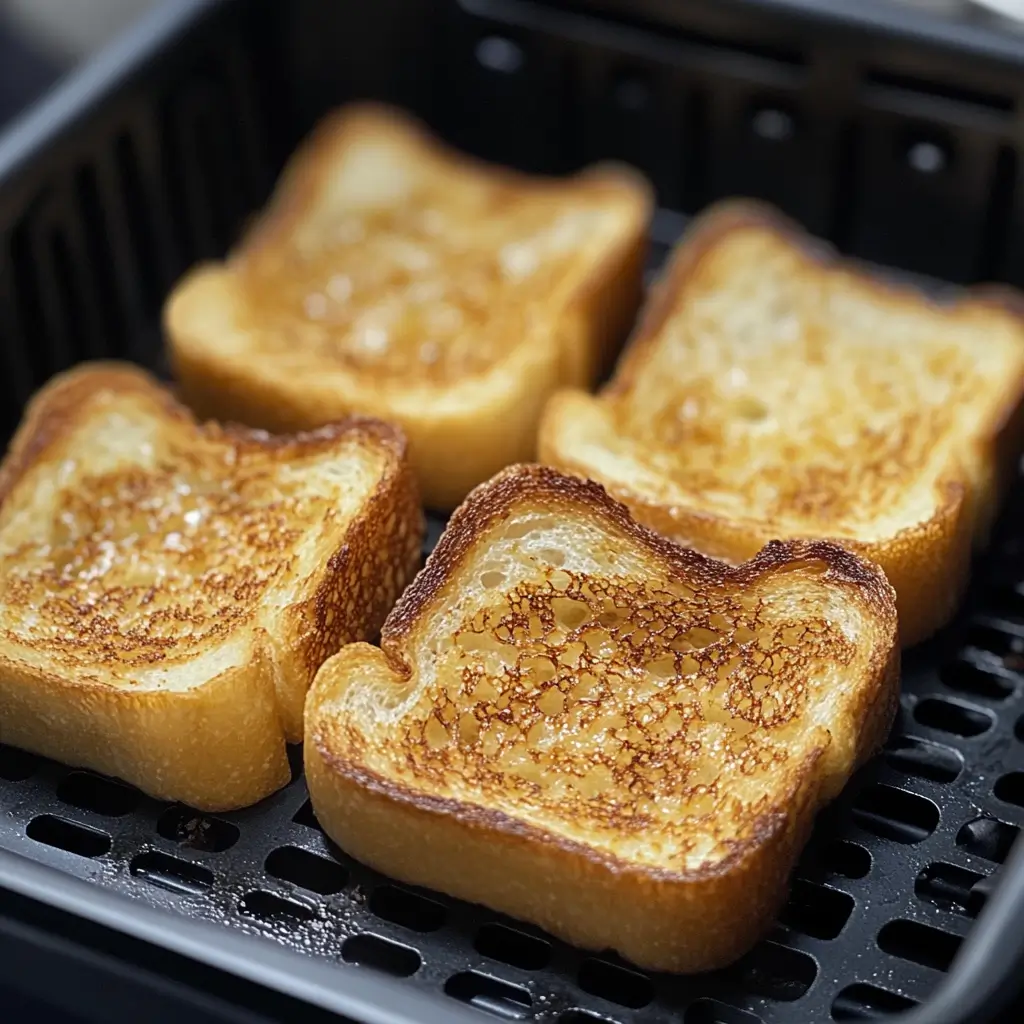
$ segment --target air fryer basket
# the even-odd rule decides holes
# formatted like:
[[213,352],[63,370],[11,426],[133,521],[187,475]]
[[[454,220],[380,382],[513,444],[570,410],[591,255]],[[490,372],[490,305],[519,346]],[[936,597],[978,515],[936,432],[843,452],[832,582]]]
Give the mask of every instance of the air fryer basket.
[[[266,196],[283,159],[320,113],[345,99],[370,96],[402,103],[467,150],[526,169],[561,172],[602,156],[627,159],[650,174],[662,204],[653,229],[652,271],[692,211],[719,195],[765,196],[857,256],[949,282],[1024,279],[1018,162],[1024,39],[926,18],[877,3],[623,0],[376,0],[371,5],[305,0],[189,0],[162,9],[0,140],[0,413],[9,434],[31,392],[53,373],[84,358],[127,357],[160,370],[159,306],[178,273],[197,259],[222,254]],[[857,776],[819,822],[777,926],[749,956],[729,970],[694,978],[651,977],[610,956],[584,954],[492,912],[388,881],[334,849],[315,823],[298,766],[290,786],[255,808],[216,817],[154,802],[124,784],[0,747],[0,983],[48,989],[51,1002],[105,1019],[155,992],[151,1020],[171,1019],[185,1006],[194,1021],[322,1020],[330,1010],[359,1021],[474,1020],[484,1010],[499,1017],[571,1024],[674,1020],[694,1024],[856,1020],[925,1005],[904,1019],[927,1024],[986,1020],[1015,988],[1024,941],[1024,843],[1015,844],[1024,809],[1024,481],[1013,494],[957,623],[906,658],[900,716],[886,750]],[[431,519],[431,545],[444,524]]]

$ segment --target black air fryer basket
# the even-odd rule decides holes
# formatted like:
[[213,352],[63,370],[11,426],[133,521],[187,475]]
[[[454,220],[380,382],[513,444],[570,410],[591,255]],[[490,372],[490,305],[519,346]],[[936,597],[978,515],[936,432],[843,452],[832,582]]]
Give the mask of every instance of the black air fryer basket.
[[[875,0],[179,0],[162,8],[0,139],[0,420],[9,436],[32,392],[53,373],[89,357],[127,357],[160,370],[159,306],[181,271],[200,258],[221,255],[264,200],[285,158],[322,113],[349,98],[383,98],[415,111],[450,141],[481,156],[529,170],[562,173],[604,156],[628,160],[651,176],[661,204],[653,229],[653,271],[691,213],[718,196],[764,196],[849,253],[938,286],[996,279],[1024,286],[1024,34],[983,18],[946,20]],[[316,826],[298,765],[291,785],[255,808],[216,817],[149,800],[127,785],[0,746],[0,991],[72,1013],[76,1021],[311,1022],[344,1019],[381,1024],[502,1019],[584,1024],[681,1021],[685,1024],[768,1024],[860,1020],[904,1011],[907,1024],[975,1024],[1006,1008],[1024,966],[1024,778],[1024,485],[1013,494],[958,620],[936,640],[906,656],[900,716],[887,747],[821,817],[777,926],[751,954],[729,970],[692,978],[649,976],[610,956],[586,954],[484,909],[393,883],[342,855]],[[1024,1020],[1024,1003],[1004,1019]]]

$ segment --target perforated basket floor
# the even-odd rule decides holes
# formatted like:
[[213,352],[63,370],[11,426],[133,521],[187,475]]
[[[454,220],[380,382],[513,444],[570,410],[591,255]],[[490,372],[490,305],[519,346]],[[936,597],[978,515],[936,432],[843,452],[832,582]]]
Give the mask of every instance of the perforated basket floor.
[[[901,713],[886,750],[851,783],[838,802],[823,815],[793,884],[792,898],[770,936],[736,967],[718,974],[687,979],[647,976],[610,957],[587,955],[486,910],[391,883],[334,849],[316,825],[299,770],[287,788],[255,808],[214,818],[151,800],[121,783],[0,746],[0,846],[181,914],[206,918],[338,963],[340,986],[346,970],[381,970],[505,1018],[576,1024],[671,1020],[694,1024],[853,1020],[907,1007],[928,997],[984,902],[987,878],[1004,859],[1024,817],[1024,532],[999,534],[960,619],[941,639],[906,657]],[[1006,525],[1022,522],[1023,485],[1004,516]],[[434,542],[443,524],[434,519],[429,543]]]

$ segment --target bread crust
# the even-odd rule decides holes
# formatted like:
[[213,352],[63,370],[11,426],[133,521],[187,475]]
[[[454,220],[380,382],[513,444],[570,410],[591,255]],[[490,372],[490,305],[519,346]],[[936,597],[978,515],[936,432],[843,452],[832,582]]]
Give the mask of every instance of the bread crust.
[[350,444],[372,451],[383,467],[369,498],[340,534],[326,563],[300,584],[302,599],[287,604],[275,620],[262,615],[258,602],[219,640],[192,643],[184,633],[175,640],[176,663],[208,654],[217,643],[239,654],[242,663],[180,689],[134,686],[106,675],[105,653],[96,647],[96,657],[69,664],[45,648],[4,636],[0,643],[0,740],[16,746],[128,780],[157,798],[178,800],[203,810],[224,810],[251,804],[285,784],[290,777],[285,743],[301,740],[303,706],[308,685],[322,661],[344,643],[373,636],[418,563],[423,524],[414,479],[405,459],[404,440],[398,431],[374,420],[352,419],[306,434],[274,436],[243,428],[201,427],[149,374],[121,363],[85,364],[52,380],[32,401],[0,471],[0,538],[10,523],[13,495],[53,469],[59,444],[77,429],[80,407],[100,392],[115,406],[132,394],[142,395],[159,407],[164,430],[187,438],[204,433],[244,456],[284,467],[299,457],[342,450]]
[[[972,551],[985,540],[1024,444],[1024,377],[1013,391],[991,407],[989,421],[964,451],[978,470],[975,482],[962,461],[950,463],[945,477],[935,483],[933,511],[928,517],[883,539],[830,538],[880,565],[897,591],[902,643],[909,647],[927,638],[950,619],[966,587]],[[817,267],[842,267],[879,296],[898,302],[908,301],[942,310],[1010,315],[1024,322],[1024,300],[1010,289],[988,287],[967,290],[962,296],[941,301],[915,289],[867,275],[843,260],[829,244],[814,238],[773,208],[752,200],[732,200],[717,204],[694,221],[651,295],[613,378],[597,398],[614,401],[634,388],[675,309],[677,298],[706,255],[733,231],[761,227],[786,241]],[[827,529],[803,534],[755,517],[727,517],[692,504],[669,503],[625,481],[607,478],[580,451],[581,431],[574,425],[585,411],[579,392],[559,391],[549,401],[539,429],[538,458],[567,472],[596,477],[646,525],[684,544],[694,545],[714,556],[737,563],[751,556],[771,539],[788,536],[829,536]]]
[[[398,879],[438,889],[536,923],[573,944],[592,949],[613,947],[635,963],[651,969],[690,972],[718,967],[740,956],[769,927],[785,896],[789,872],[808,836],[818,808],[838,793],[850,771],[874,753],[886,738],[897,704],[899,661],[893,593],[879,570],[827,541],[773,543],[744,566],[730,566],[678,546],[640,525],[598,485],[545,468],[518,466],[473,492],[455,515],[427,565],[392,612],[382,631],[381,650],[362,643],[345,648],[321,668],[307,701],[305,760],[309,789],[320,825],[349,853]],[[744,586],[762,575],[799,561],[820,561],[828,567],[823,578],[861,603],[877,626],[867,677],[850,717],[856,728],[850,765],[834,766],[823,748],[814,748],[786,780],[786,788],[758,820],[751,836],[719,861],[686,871],[646,866],[528,823],[497,809],[441,796],[384,776],[351,757],[345,737],[349,724],[332,717],[331,703],[346,687],[370,673],[400,686],[415,672],[408,658],[409,642],[435,603],[453,600],[462,564],[494,523],[520,502],[549,509],[570,507],[609,525],[646,552],[668,579],[699,587]]]
[[[630,327],[641,297],[647,226],[652,200],[648,183],[631,168],[598,165],[563,181],[533,177],[484,163],[450,149],[414,120],[376,103],[353,104],[327,117],[291,160],[267,209],[227,263],[198,266],[181,281],[168,301],[164,316],[172,363],[187,402],[202,415],[234,420],[273,430],[308,429],[352,413],[371,415],[401,425],[409,440],[411,457],[427,507],[450,509],[475,485],[509,463],[534,457],[537,425],[547,396],[559,386],[589,387],[606,370]],[[283,248],[327,184],[341,153],[361,137],[400,137],[410,149],[448,169],[453,190],[465,179],[485,180],[523,196],[564,194],[567,204],[586,192],[629,207],[628,223],[605,247],[571,293],[547,299],[548,310],[525,335],[510,335],[497,360],[484,370],[452,381],[435,381],[425,374],[393,379],[321,356],[321,373],[293,377],[272,352],[262,351],[252,336],[230,350],[217,343],[224,331],[245,334],[235,323],[245,304],[239,275],[249,259]]]

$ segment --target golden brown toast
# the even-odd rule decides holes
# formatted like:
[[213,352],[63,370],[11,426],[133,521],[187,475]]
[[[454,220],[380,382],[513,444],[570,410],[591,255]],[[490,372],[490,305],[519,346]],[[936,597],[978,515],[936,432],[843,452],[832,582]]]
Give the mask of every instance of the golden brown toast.
[[186,398],[200,413],[276,430],[311,428],[356,411],[402,425],[428,506],[451,509],[476,484],[511,462],[533,457],[537,425],[546,397],[558,386],[587,387],[606,366],[632,324],[640,296],[651,196],[642,177],[624,168],[595,167],[567,179],[534,178],[476,162],[443,146],[408,118],[388,108],[358,104],[329,116],[291,161],[266,212],[227,263],[201,266],[188,275],[170,298],[165,316],[172,362]]
[[285,742],[301,740],[303,703],[310,681],[323,660],[345,642],[372,637],[417,566],[423,526],[414,480],[399,432],[375,420],[348,420],[311,433],[273,437],[262,432],[199,425],[154,379],[127,364],[89,364],[54,379],[34,399],[0,469],[0,741],[120,777],[159,798],[180,800],[200,809],[227,809],[252,803],[289,781]]
[[393,877],[441,890],[535,923],[580,947],[613,948],[645,968],[690,972],[719,966],[742,954],[770,924],[818,807],[837,794],[851,773],[884,740],[896,709],[898,665],[894,595],[880,570],[838,546],[822,541],[773,543],[744,566],[731,567],[665,540],[634,521],[600,486],[544,467],[518,465],[476,489],[456,512],[426,566],[385,621],[380,649],[363,643],[346,646],[320,669],[307,700],[305,757],[308,784],[316,815],[327,833],[347,852]]
[[882,565],[897,592],[903,643],[921,641],[949,618],[966,581],[973,539],[983,539],[997,506],[1001,484],[1021,448],[1024,387],[1024,318],[1006,297],[971,295],[947,305],[869,277],[766,207],[733,201],[700,216],[674,253],[612,380],[597,397],[577,392],[561,392],[550,401],[540,428],[540,460],[600,481],[642,521],[670,537],[732,562],[748,558],[772,538],[822,537],[836,540]]

